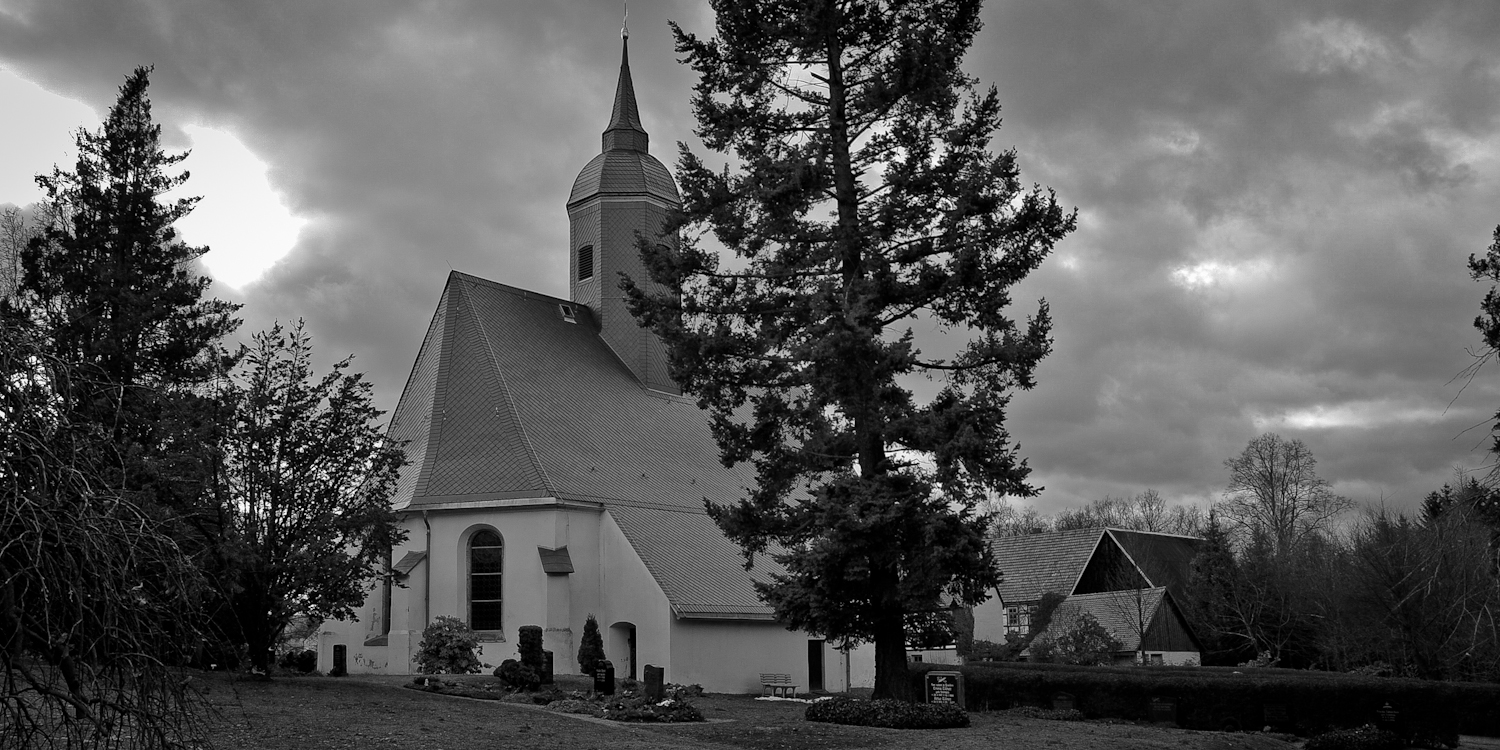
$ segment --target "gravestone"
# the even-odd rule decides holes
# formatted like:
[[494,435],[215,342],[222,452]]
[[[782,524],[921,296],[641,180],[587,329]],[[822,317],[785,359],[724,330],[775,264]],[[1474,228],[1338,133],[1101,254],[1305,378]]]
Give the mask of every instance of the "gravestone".
[[664,668],[647,664],[644,667],[645,697],[652,702],[657,702],[662,700],[664,696]]
[[964,707],[964,682],[962,673],[955,671],[932,671],[926,673],[925,680],[927,702],[933,704],[951,704]]
[[1377,716],[1379,728],[1389,731],[1396,732],[1398,727],[1399,712],[1391,703],[1387,701],[1375,712]]
[[1149,717],[1152,722],[1176,724],[1177,720],[1177,699],[1173,697],[1154,696],[1150,699],[1149,710]]
[[1076,710],[1077,706],[1075,696],[1064,692],[1060,692],[1055,695],[1052,700],[1052,708],[1055,710]]
[[543,650],[543,657],[542,672],[540,680],[541,684],[554,684],[554,663],[553,652],[549,650]]
[[613,695],[615,690],[615,671],[612,663],[608,660],[601,660],[597,665],[594,675],[594,692],[603,695]]
[[1274,727],[1282,727],[1290,724],[1289,713],[1286,704],[1278,703],[1268,703],[1263,705],[1263,718],[1266,725]]

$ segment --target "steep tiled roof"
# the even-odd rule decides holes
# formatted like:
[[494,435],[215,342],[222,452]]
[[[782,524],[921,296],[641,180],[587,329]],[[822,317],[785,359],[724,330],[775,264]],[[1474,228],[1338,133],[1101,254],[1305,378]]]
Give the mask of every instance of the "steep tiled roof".
[[1110,529],[1110,533],[1135,563],[1153,586],[1164,586],[1171,590],[1174,596],[1181,597],[1189,576],[1193,559],[1204,543],[1201,539],[1187,536],[1116,529]]
[[1004,602],[1025,602],[1038,600],[1049,591],[1070,595],[1077,580],[1104,533],[1104,529],[1080,529],[1059,532],[998,538],[991,543],[1003,581],[999,587],[1000,597]]
[[741,550],[726,538],[706,514],[617,504],[610,506],[609,511],[661,586],[680,616],[707,618],[772,619],[772,610],[757,598],[752,581],[768,579],[769,567],[761,556],[752,572],[744,570]]
[[1121,651],[1135,651],[1139,646],[1143,627],[1149,627],[1168,590],[1164,587],[1155,588],[1079,595],[1072,596],[1058,606],[1045,632],[1049,636],[1056,638],[1068,631],[1083,613],[1091,614],[1121,645]]
[[[691,400],[644,389],[597,332],[591,311],[580,305],[454,272],[449,280],[413,370],[413,378],[393,416],[390,434],[406,438],[412,463],[404,471],[394,505],[408,509],[519,498],[547,497],[603,503],[682,616],[769,619],[770,610],[757,599],[738,548],[726,539],[703,510],[703,498],[725,503],[739,500],[754,480],[750,466],[723,467],[705,415]],[[570,306],[577,322],[567,322],[561,306]]]

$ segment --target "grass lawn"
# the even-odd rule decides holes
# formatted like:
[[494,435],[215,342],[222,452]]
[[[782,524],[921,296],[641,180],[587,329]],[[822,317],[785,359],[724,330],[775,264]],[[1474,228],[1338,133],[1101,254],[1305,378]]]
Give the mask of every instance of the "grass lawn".
[[1092,748],[1246,750],[1283,750],[1297,746],[1262,735],[1192,731],[1117,723],[1051,721],[1007,716],[1004,712],[972,714],[970,728],[943,730],[893,730],[812,723],[803,720],[803,703],[755,701],[754,696],[711,694],[692,701],[711,722],[669,725],[618,724],[495,701],[477,701],[400,688],[410,677],[281,677],[267,683],[213,676],[205,682],[207,697],[220,713],[211,723],[214,746],[223,750],[305,750],[313,748],[412,748],[446,750],[557,748],[627,750],[642,748],[783,748],[795,750],[822,748],[940,748],[944,750],[992,750],[996,748]]

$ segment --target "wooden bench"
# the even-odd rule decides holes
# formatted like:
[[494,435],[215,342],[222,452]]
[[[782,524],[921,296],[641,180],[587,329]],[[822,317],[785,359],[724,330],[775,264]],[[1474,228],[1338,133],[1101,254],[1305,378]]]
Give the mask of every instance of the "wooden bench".
[[763,695],[768,695],[780,697],[796,697],[797,687],[789,674],[775,673],[760,673],[760,679],[763,689]]

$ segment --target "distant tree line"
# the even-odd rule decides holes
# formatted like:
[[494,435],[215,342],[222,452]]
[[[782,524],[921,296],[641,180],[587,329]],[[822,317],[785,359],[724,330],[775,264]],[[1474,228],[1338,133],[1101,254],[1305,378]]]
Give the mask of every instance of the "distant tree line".
[[1225,461],[1230,477],[1221,500],[1208,506],[1168,505],[1151,489],[1130,498],[1106,498],[1047,517],[1031,508],[994,504],[997,536],[1104,527],[1183,534],[1204,538],[1182,604],[1204,646],[1205,664],[1258,664],[1440,679],[1500,680],[1500,492],[1465,473],[1429,494],[1413,515],[1374,507],[1356,516],[1354,502],[1332,492],[1330,484],[1318,475],[1312,451],[1301,441],[1267,433],[1250,441],[1241,454]]
[[197,198],[161,199],[188,177],[175,169],[184,156],[163,151],[147,94],[148,67],[128,76],[100,131],[78,131],[76,165],[37,177],[45,197],[40,205],[0,213],[0,737],[24,747],[185,747],[199,742],[202,705],[182,668],[244,665],[264,674],[278,639],[292,621],[351,615],[367,578],[382,572],[383,552],[400,539],[388,501],[404,455],[382,439],[369,385],[342,360],[326,376],[313,373],[310,338],[299,325],[253,335],[251,346],[230,347],[237,306],[208,296],[210,281],[194,265],[208,249],[184,244],[172,225],[192,210]]

